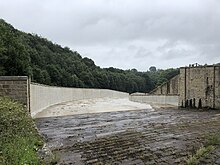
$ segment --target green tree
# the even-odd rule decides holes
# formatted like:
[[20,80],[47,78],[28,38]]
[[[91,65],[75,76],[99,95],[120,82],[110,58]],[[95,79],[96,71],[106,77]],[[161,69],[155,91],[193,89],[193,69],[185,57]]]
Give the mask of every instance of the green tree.
[[156,72],[156,67],[154,66],[152,66],[148,69],[152,72]]
[[140,72],[136,69],[124,70],[112,67],[102,69],[98,66],[96,66],[93,60],[86,57],[84,59],[77,51],[73,51],[67,47],[63,47],[37,35],[18,31],[4,21],[0,19],[0,75],[29,75],[34,82],[51,85],[56,85],[60,86],[73,87],[101,88],[112,89],[131,93],[134,92],[149,92],[155,87],[167,81],[179,73],[178,69],[157,70],[154,66],[150,66],[150,71],[144,72]]

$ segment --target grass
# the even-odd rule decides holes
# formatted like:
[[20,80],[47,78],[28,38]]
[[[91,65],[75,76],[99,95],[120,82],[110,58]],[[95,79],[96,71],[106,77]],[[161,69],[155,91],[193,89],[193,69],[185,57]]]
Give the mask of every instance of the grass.
[[208,138],[205,139],[207,139],[206,146],[213,145],[213,146],[220,145],[220,133],[215,133],[217,134],[213,134],[206,137]]
[[200,149],[196,151],[195,155],[191,156],[190,157],[187,161],[186,161],[188,165],[195,165],[199,164],[201,158],[204,157],[208,156],[209,152],[213,151],[215,148],[215,147],[211,145],[206,147],[201,147]]
[[43,142],[42,138],[38,133],[36,129],[33,121],[27,111],[22,105],[7,98],[0,98],[0,164],[4,165],[12,165],[17,164],[21,165],[34,164],[32,165],[43,164],[39,157],[37,153],[38,149],[42,148]]
[[200,162],[201,158],[207,158],[211,151],[215,150],[216,146],[219,146],[220,144],[220,133],[216,133],[218,134],[213,134],[206,137],[206,140],[205,145],[198,149],[195,154],[189,157],[190,158],[186,160],[186,163],[189,165],[198,165]]

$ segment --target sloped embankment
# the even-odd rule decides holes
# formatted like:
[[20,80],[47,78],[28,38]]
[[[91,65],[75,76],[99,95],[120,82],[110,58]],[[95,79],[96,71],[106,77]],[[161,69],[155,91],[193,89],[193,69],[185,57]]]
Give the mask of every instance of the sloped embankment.
[[0,98],[0,164],[39,164],[44,163],[40,159],[38,155],[38,150],[42,148],[43,143],[42,137],[38,133],[36,129],[35,125],[32,119],[28,113],[22,105],[16,102],[14,102],[7,98]]

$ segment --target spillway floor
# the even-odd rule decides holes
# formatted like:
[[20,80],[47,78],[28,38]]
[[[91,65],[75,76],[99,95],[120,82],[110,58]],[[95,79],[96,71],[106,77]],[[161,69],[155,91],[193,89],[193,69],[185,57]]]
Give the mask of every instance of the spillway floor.
[[[186,159],[199,148],[201,147],[206,137],[213,133],[220,132],[220,111],[207,111],[171,109],[145,109],[125,111],[79,114],[67,116],[48,117],[35,119],[39,130],[45,137],[49,147],[60,159],[58,164],[74,164],[78,165],[83,164],[122,164],[126,165],[159,164],[186,164]],[[218,146],[210,155],[207,159],[201,160],[200,164],[220,164],[220,147]]]

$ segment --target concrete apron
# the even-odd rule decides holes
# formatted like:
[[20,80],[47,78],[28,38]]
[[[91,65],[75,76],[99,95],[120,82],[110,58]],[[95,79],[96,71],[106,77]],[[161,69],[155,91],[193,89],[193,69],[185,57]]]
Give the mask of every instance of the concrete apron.
[[112,98],[100,98],[96,99],[90,99],[80,100],[69,102],[62,103],[51,106],[47,108],[33,116],[35,118],[49,117],[60,116],[74,115],[79,114],[94,113],[109,112],[120,111],[137,110],[144,109],[153,110],[151,106],[148,104],[144,103],[140,103],[129,101],[129,99],[127,98],[114,99]]

